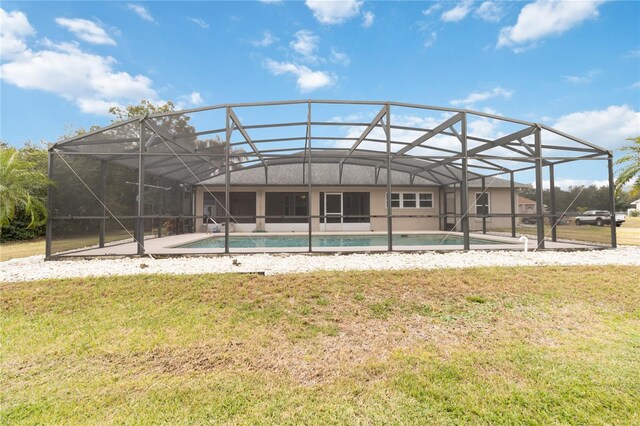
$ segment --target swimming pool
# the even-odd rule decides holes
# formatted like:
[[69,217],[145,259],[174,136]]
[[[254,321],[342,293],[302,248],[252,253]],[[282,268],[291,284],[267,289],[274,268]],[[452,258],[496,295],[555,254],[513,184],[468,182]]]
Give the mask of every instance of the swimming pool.
[[[229,236],[229,248],[275,248],[308,247],[308,237],[301,235],[284,236],[270,235],[254,235],[250,236]],[[317,247],[358,247],[387,246],[387,235],[317,235],[312,237],[312,246]],[[458,235],[450,235],[445,239],[446,234],[406,234],[393,235],[393,247],[404,246],[454,245],[463,245],[463,237]],[[175,247],[176,248],[224,248],[224,234],[203,239]],[[491,244],[500,244],[499,242],[476,238],[470,238],[470,244],[486,245]]]

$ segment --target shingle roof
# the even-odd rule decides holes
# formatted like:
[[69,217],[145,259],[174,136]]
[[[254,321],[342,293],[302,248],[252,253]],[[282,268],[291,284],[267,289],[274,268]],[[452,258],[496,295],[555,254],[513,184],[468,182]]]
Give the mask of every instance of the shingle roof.
[[[386,186],[387,182],[386,160],[380,161],[379,152],[377,158],[350,158],[342,167],[342,177],[340,162],[348,150],[333,150],[319,154],[315,151],[311,168],[312,184],[318,186]],[[259,186],[269,185],[298,186],[307,185],[307,166],[303,153],[297,153],[285,158],[267,160],[267,174],[264,166],[260,165],[230,170],[230,185]],[[433,167],[433,162],[412,158],[402,158],[392,161],[391,181],[394,186],[438,186],[459,182],[462,174],[458,168],[439,165]],[[510,187],[510,181],[496,177],[487,177],[485,180],[487,187]],[[469,173],[469,187],[476,188],[481,186],[480,174]],[[224,185],[225,181],[224,173],[202,182],[213,185]],[[529,186],[517,183],[517,187]]]

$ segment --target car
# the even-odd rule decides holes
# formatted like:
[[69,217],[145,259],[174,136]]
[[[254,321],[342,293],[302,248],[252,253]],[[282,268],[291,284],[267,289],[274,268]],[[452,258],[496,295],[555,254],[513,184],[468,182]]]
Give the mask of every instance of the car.
[[521,219],[521,221],[522,223],[527,225],[532,224],[536,224],[537,222],[537,217],[533,216],[531,217],[525,217]]
[[[610,212],[601,210],[591,210],[583,213],[575,218],[575,226],[587,225],[591,225],[602,226],[611,224],[611,216]],[[615,216],[616,226],[620,226],[626,221],[626,216],[622,213],[616,213]]]

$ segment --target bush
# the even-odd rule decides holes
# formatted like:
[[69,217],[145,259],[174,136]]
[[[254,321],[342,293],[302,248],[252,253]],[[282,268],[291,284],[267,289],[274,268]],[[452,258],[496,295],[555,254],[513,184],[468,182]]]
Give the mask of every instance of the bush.
[[635,209],[630,211],[630,216],[633,217],[640,217],[640,210]]
[[44,236],[46,231],[46,224],[29,228],[28,227],[32,219],[22,210],[18,212],[17,211],[15,216],[6,227],[2,227],[0,234],[0,242],[17,241],[27,240]]

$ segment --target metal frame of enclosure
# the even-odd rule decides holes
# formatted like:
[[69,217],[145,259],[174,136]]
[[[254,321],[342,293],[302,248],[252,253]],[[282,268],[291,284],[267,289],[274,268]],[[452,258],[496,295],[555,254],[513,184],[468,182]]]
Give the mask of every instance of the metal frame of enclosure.
[[[386,185],[386,211],[388,250],[392,250],[393,218],[404,217],[392,207],[392,188],[397,172],[409,177],[409,184],[432,185],[439,188],[441,196],[449,188],[457,188],[460,211],[451,213],[441,206],[438,212],[429,216],[444,222],[452,216],[463,234],[465,251],[470,249],[469,219],[479,217],[469,210],[469,181],[480,180],[483,191],[495,176],[506,176],[510,182],[511,212],[491,214],[511,218],[511,236],[516,237],[516,218],[523,216],[515,211],[515,173],[534,173],[538,248],[545,249],[545,218],[553,225],[549,241],[556,241],[556,223],[562,212],[556,211],[554,173],[559,165],[576,161],[606,161],[608,168],[611,223],[611,247],[616,247],[616,232],[612,152],[542,124],[471,110],[392,102],[323,100],[283,101],[227,104],[144,116],[120,122],[54,144],[49,150],[49,175],[56,184],[49,189],[49,214],[46,239],[46,258],[55,258],[67,248],[57,243],[67,234],[92,235],[86,243],[102,247],[111,240],[128,239],[137,243],[136,255],[145,255],[145,239],[163,234],[161,223],[169,218],[191,224],[203,216],[194,209],[194,189],[213,179],[224,177],[225,217],[225,253],[229,253],[230,196],[234,172],[251,168],[264,169],[264,185],[279,185],[269,174],[273,165],[301,164],[301,180],[308,193],[308,251],[312,253],[312,220],[324,216],[312,214],[313,166],[331,163],[338,173],[338,182],[342,185],[345,166],[358,165],[374,168],[376,185]],[[543,181],[547,171],[551,197],[548,213],[543,208]],[[487,135],[477,123],[490,124],[495,134]],[[151,197],[155,206],[153,211],[146,208]],[[357,114],[339,115],[346,111],[364,111]]]

